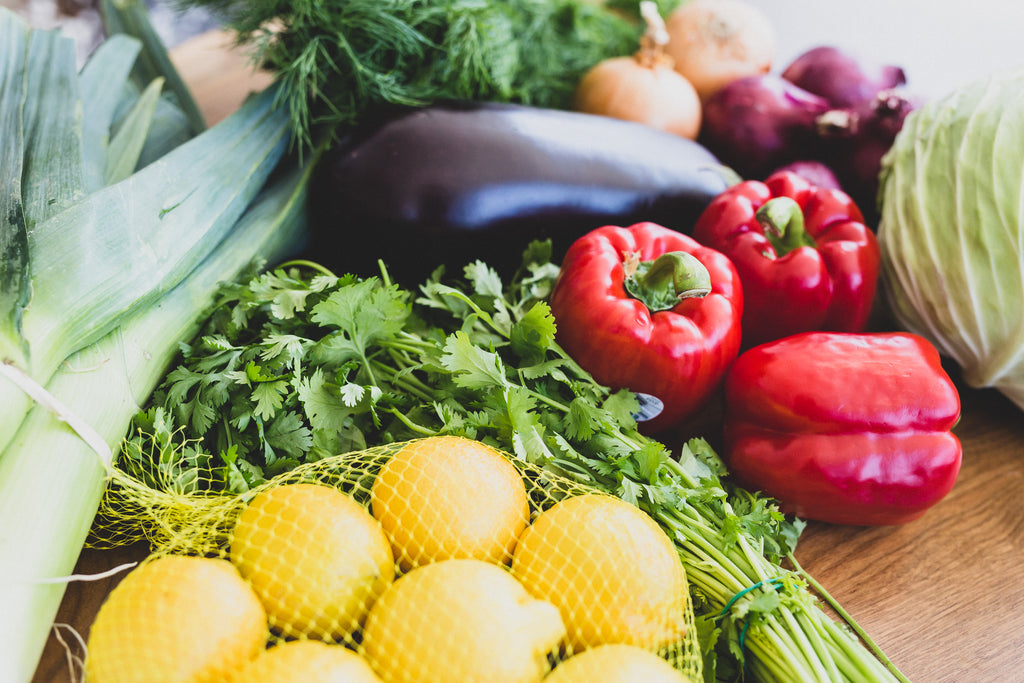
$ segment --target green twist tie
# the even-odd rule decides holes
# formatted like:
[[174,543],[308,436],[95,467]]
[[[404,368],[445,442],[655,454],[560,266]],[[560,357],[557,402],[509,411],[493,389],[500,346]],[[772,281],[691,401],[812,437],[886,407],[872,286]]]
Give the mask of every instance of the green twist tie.
[[[773,577],[773,578],[757,582],[735,594],[725,605],[716,618],[716,622],[724,619],[735,604],[742,597],[755,589],[770,585],[774,587],[776,591],[781,590],[783,582],[783,577]],[[745,619],[739,637],[739,645],[741,651],[745,651],[745,640],[750,623],[749,619]]]

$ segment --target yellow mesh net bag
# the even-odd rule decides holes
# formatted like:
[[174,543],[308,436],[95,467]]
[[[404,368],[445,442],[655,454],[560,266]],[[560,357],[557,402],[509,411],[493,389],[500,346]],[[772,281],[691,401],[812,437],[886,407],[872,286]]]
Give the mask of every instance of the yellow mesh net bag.
[[302,465],[238,497],[159,492],[122,473],[109,489],[90,543],[96,547],[120,545],[143,530],[153,551],[108,597],[89,632],[86,681],[269,681],[502,682],[608,680],[701,681],[701,657],[684,568],[670,538],[648,515],[626,502],[531,465],[475,440],[446,436],[390,444]]

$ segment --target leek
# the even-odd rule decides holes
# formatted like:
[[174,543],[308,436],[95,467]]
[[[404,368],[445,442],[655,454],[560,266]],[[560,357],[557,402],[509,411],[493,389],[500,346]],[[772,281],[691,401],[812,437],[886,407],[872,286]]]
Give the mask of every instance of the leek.
[[[287,114],[275,110],[273,90],[252,98],[234,115],[161,156],[158,152],[189,136],[181,127],[186,116],[160,93],[166,77],[160,74],[144,85],[133,83],[129,74],[140,51],[137,39],[120,37],[107,41],[77,74],[70,42],[55,32],[29,30],[13,13],[0,8],[0,210],[0,599],[6,613],[0,631],[0,681],[30,681],[64,591],[98,507],[112,458],[138,409],[163,374],[180,341],[194,334],[222,279],[234,279],[261,259],[276,259],[297,248],[305,229],[305,193],[314,160],[280,167],[291,138]],[[277,167],[282,171],[269,186],[266,181]]]
[[103,177],[106,184],[114,184],[129,177],[136,167],[142,154],[164,82],[162,78],[157,78],[145,89],[125,118],[124,122],[111,140]]
[[191,93],[173,65],[167,50],[149,20],[148,10],[144,0],[99,0],[98,5],[105,30],[108,35],[124,34],[139,40],[145,48],[133,70],[133,79],[140,90],[158,77],[166,77],[173,99],[186,117],[194,133],[201,133],[206,127],[205,120]]
[[54,414],[40,405],[33,408],[0,460],[0,604],[4,605],[5,619],[0,620],[0,681],[31,681],[66,586],[60,579],[72,573],[101,499],[112,452],[118,450],[131,420],[165,373],[178,348],[178,341],[193,337],[222,280],[236,280],[253,262],[255,253],[274,262],[293,251],[305,232],[304,195],[313,161],[274,182],[234,227],[230,235],[184,281],[148,308],[142,309],[95,344],[68,358],[46,388],[67,410],[91,425],[107,444],[106,460]]
[[73,44],[54,31],[32,31],[28,39],[26,69],[26,93],[23,112],[24,142],[23,195],[25,224],[28,231],[29,260],[31,260],[33,233],[36,225],[85,196],[85,176],[83,163],[81,110]]
[[[19,260],[4,258],[0,296],[0,357],[7,375],[18,374],[43,386],[66,356],[108,334],[129,311],[152,304],[158,296],[174,287],[227,233],[267,179],[290,143],[287,113],[273,109],[274,92],[267,91],[247,101],[235,114],[115,185],[104,187],[36,225],[22,222],[3,226],[4,240],[18,247]],[[14,382],[0,382],[0,449],[6,446],[32,403]],[[76,163],[81,174],[81,151],[76,159],[54,158],[49,172],[58,177],[71,176]],[[17,159],[0,170],[6,178],[21,177],[23,171]],[[5,140],[18,139],[21,128],[11,123],[1,131]],[[49,111],[49,106],[31,107],[31,91],[25,98],[24,111]],[[7,68],[0,75],[0,83],[18,79]],[[45,140],[69,135],[45,129]],[[51,91],[40,85],[39,97],[52,97]],[[34,129],[30,120],[22,122],[26,133]],[[67,127],[80,131],[74,121],[65,121]],[[5,212],[4,216],[19,216],[21,212]]]
[[24,352],[19,336],[22,309],[27,305],[31,290],[27,274],[29,253],[28,246],[28,232],[25,223],[22,187],[24,152],[24,132],[23,119],[26,84],[26,66],[28,39],[28,28],[8,11],[0,10],[0,110],[0,135],[4,141],[0,148],[0,362],[6,362],[8,353],[2,349],[13,347],[10,353]]
[[[93,191],[104,185],[105,168],[107,164],[107,150],[111,137],[110,132],[123,97],[121,89],[106,87],[109,82],[126,82],[141,47],[138,41],[126,35],[115,35],[100,45],[83,67],[79,77],[83,112],[83,160],[85,167],[87,189]],[[130,106],[134,107],[138,96],[132,96]]]

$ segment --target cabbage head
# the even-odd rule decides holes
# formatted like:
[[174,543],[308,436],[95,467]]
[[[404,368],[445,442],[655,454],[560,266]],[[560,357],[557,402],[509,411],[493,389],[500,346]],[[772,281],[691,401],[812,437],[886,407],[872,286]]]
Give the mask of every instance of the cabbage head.
[[961,366],[964,382],[973,387],[996,387],[1024,410],[1024,73],[1023,69],[994,74],[929,102],[909,115],[882,164],[880,189],[881,217],[878,229],[882,258],[882,287],[892,313],[901,326],[930,340],[940,351]]

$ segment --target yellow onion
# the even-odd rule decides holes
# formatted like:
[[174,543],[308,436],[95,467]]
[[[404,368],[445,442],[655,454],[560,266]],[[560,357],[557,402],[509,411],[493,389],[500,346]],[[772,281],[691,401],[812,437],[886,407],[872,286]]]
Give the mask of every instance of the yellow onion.
[[666,51],[673,61],[676,70],[691,82],[703,100],[722,87],[739,78],[768,72],[772,64],[776,45],[776,33],[767,16],[757,7],[742,0],[693,0],[675,9],[666,19],[666,29],[669,36]]
[[674,69],[672,60],[664,50],[668,40],[668,34],[654,2],[641,2],[641,11],[648,25],[639,49],[634,55],[606,59],[590,69],[581,80],[575,94],[574,108],[578,111],[637,122],[694,140],[700,130],[701,116],[701,102],[696,90],[688,80]]

